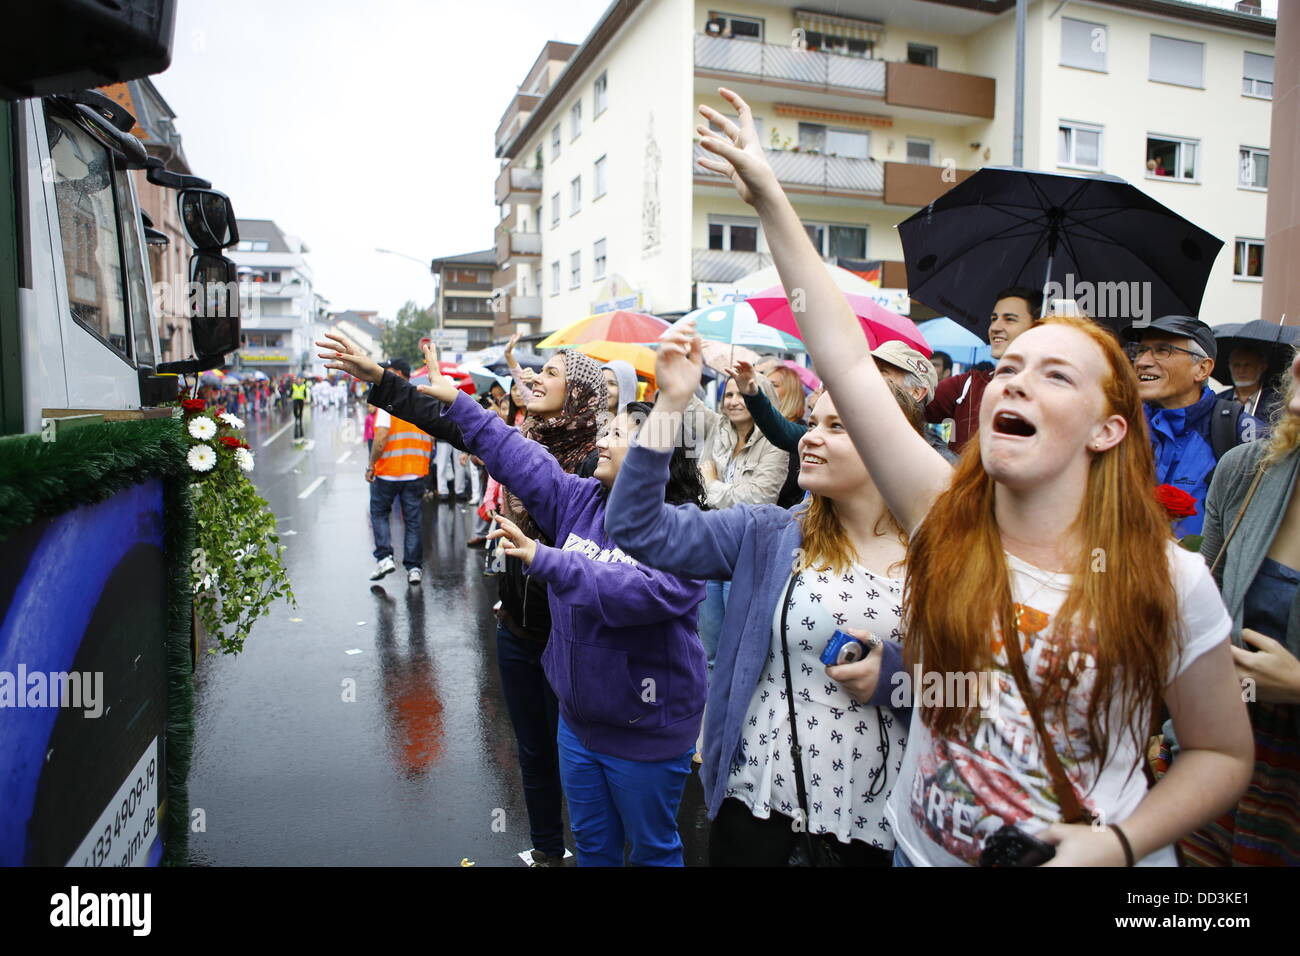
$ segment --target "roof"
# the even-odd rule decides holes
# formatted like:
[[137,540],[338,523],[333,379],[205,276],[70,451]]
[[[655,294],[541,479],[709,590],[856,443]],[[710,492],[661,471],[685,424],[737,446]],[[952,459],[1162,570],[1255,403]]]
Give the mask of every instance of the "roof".
[[240,240],[266,240],[268,244],[267,252],[292,253],[283,233],[273,220],[248,219],[240,218],[236,220]]
[[495,267],[497,262],[495,248],[480,251],[438,258],[431,260],[431,268],[435,270],[440,266],[453,265],[490,265]]
[[351,309],[334,315],[332,324],[337,324],[341,322],[346,322],[350,325],[376,338],[381,337],[384,330],[359,314]]

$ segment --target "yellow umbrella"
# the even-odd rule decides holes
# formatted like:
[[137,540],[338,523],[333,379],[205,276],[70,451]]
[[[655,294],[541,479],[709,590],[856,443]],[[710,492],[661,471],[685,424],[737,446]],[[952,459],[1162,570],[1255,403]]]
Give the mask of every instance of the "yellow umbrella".
[[653,387],[655,380],[655,364],[656,354],[651,348],[641,345],[608,341],[595,341],[573,346],[577,350],[601,362],[620,360],[630,363],[640,377],[647,378]]
[[534,348],[541,349],[575,346],[591,341],[609,341],[621,343],[636,343],[655,342],[671,323],[652,315],[624,310],[595,314],[579,320],[553,333],[537,344]]

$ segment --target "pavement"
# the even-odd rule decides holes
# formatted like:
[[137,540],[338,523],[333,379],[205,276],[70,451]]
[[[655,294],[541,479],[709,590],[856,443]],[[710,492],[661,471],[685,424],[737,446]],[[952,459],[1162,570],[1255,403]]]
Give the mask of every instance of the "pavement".
[[[512,731],[500,689],[495,649],[496,578],[481,575],[483,551],[464,547],[472,531],[472,508],[426,501],[422,513],[424,537],[423,583],[409,586],[401,566],[401,526],[395,506],[391,531],[399,569],[378,583],[367,580],[374,565],[362,431],[363,404],[350,409],[314,408],[305,411],[305,439],[294,442],[290,410],[246,416],[246,437],[256,457],[253,481],[276,515],[298,608],[279,602],[256,624],[241,655],[202,655],[196,677],[194,756],[190,779],[191,816],[206,828],[190,835],[191,864],[221,866],[437,865],[522,866],[517,854],[531,846]],[[679,819],[688,865],[704,865],[707,858],[707,824],[697,766],[687,784]]]

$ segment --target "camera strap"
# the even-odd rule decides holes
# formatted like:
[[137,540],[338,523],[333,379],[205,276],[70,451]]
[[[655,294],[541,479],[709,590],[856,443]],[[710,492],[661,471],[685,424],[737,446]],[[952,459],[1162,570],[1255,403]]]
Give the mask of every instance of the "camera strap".
[[781,644],[785,676],[786,694],[790,723],[791,744],[790,753],[796,785],[796,791],[802,818],[803,837],[810,861],[815,860],[810,829],[810,816],[802,762],[802,749],[799,743],[792,677],[792,665],[788,649],[787,630],[787,616],[796,582],[803,572],[792,573],[783,598],[780,627]]
[[1084,810],[1066,773],[1047,730],[1035,695],[1026,670],[1020,645],[1021,633],[1018,628],[1010,629],[1003,626],[1003,641],[1011,671],[1037,733],[1041,753],[1062,811],[1062,820],[1066,823],[1090,823],[1095,819],[1092,814]]

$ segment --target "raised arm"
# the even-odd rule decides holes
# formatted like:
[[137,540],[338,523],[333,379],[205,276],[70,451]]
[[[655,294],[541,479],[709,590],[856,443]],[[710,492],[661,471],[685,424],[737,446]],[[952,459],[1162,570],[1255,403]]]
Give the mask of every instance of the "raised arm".
[[807,430],[806,425],[786,419],[759,388],[755,379],[756,373],[749,362],[738,360],[729,372],[736,380],[738,389],[757,427],[773,446],[792,455],[797,453],[799,440]]
[[698,160],[703,167],[730,177],[741,199],[756,208],[785,290],[802,290],[805,309],[796,316],[804,341],[857,449],[893,514],[908,528],[916,526],[951,479],[952,468],[912,429],[876,368],[858,322],[844,296],[836,286],[761,151],[749,105],[735,92],[720,88],[719,92],[737,111],[740,125],[708,106],[700,106],[700,113],[723,129],[723,135],[712,132],[707,125],[697,125],[702,147],[713,155]]

